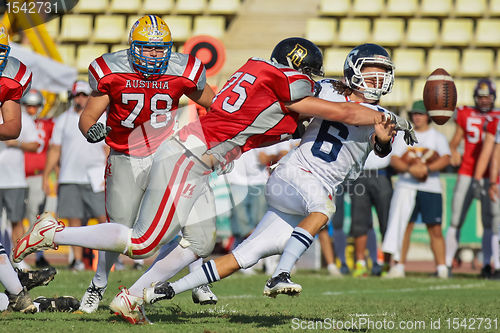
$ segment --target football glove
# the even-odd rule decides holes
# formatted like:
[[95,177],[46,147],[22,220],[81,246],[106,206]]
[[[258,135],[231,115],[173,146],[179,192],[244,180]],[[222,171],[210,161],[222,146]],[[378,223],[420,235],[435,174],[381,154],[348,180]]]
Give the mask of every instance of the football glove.
[[101,141],[105,139],[108,134],[111,130],[111,127],[107,126],[106,126],[102,123],[98,122],[98,123],[93,124],[89,129],[86,136],[88,142],[91,143],[96,143]]
[[389,120],[396,125],[395,128],[396,131],[403,131],[405,132],[404,137],[405,143],[408,145],[413,145],[418,142],[416,135],[414,131],[413,126],[409,121],[391,112],[384,112],[385,117]]
[[485,195],[486,193],[486,191],[484,190],[482,185],[480,181],[474,178],[472,179],[471,188],[473,198],[480,199],[481,197],[481,195]]

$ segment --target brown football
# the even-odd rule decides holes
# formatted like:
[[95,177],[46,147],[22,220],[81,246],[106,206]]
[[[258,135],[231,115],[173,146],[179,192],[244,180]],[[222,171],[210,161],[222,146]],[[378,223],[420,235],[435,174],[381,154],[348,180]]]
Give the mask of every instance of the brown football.
[[439,125],[442,125],[448,121],[452,116],[456,107],[457,99],[457,92],[455,84],[452,78],[447,71],[441,68],[438,68],[431,73],[427,79],[424,88],[423,97],[424,104],[429,115],[434,122]]

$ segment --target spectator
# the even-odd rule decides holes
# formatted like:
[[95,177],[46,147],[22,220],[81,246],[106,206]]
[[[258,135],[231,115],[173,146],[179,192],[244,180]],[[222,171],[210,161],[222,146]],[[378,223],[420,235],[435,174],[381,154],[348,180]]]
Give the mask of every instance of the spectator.
[[[78,127],[79,117],[88,100],[91,90],[89,84],[84,81],[76,81],[71,91],[72,101],[70,108],[56,119],[47,155],[46,165],[43,174],[43,186],[45,193],[49,194],[49,175],[60,163],[60,170],[58,180],[58,192],[57,215],[61,218],[67,218],[69,226],[81,226],[83,217],[90,215],[97,218],[100,223],[106,222],[105,210],[104,179],[107,147],[104,142],[97,144],[88,143],[85,137],[81,135]],[[85,269],[82,260],[82,248],[72,247],[74,259],[69,267],[74,270],[79,271]]]
[[[34,223],[37,215],[45,211],[45,206],[46,198],[42,186],[42,176],[45,165],[48,146],[49,141],[51,137],[54,124],[51,118],[37,118],[44,107],[44,98],[40,91],[32,89],[21,99],[21,108],[34,119],[37,131],[39,147],[35,152],[26,151],[24,155],[25,157],[25,167],[26,179],[28,186],[28,194],[26,202],[26,212],[25,216],[30,223]],[[48,262],[45,258],[42,251],[37,252],[36,266],[41,268],[49,266]]]
[[392,254],[399,263],[391,268],[385,277],[392,278],[405,276],[404,266],[409,245],[409,236],[419,215],[427,227],[430,237],[431,247],[437,267],[437,276],[441,278],[448,278],[448,271],[445,265],[445,245],[441,227],[442,219],[442,190],[438,172],[449,164],[450,156],[450,149],[445,136],[430,126],[430,119],[422,101],[416,101],[409,113],[416,132],[418,143],[411,147],[407,147],[401,136],[396,137],[393,147],[391,159],[391,166],[401,174],[396,184],[390,205],[387,229],[383,244],[383,252]]

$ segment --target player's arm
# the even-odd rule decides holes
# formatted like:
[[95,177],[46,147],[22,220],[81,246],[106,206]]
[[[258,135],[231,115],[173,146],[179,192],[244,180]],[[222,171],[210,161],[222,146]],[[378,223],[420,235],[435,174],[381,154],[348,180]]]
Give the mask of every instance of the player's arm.
[[191,100],[207,109],[209,108],[215,95],[215,93],[211,87],[207,84],[206,84],[203,90],[195,90],[195,91],[188,94],[187,95]]
[[[108,95],[95,91],[93,91],[85,107],[80,116],[79,125],[79,129],[89,142],[98,142],[104,139],[108,131],[104,125],[105,124],[98,123],[98,119],[102,116],[111,101]],[[89,131],[92,127],[92,129],[89,133]]]
[[45,193],[48,194],[50,193],[49,180],[50,173],[57,168],[61,154],[61,145],[51,144],[50,143],[47,153],[45,168],[44,168],[42,180],[42,187]]
[[452,166],[456,167],[460,165],[461,161],[461,156],[459,152],[458,151],[458,147],[461,141],[464,136],[464,132],[462,128],[457,123],[455,132],[453,137],[449,145],[450,145],[451,157],[450,162]]
[[450,164],[450,155],[443,155],[438,158],[433,162],[427,165],[428,174],[429,173],[439,171],[443,169]]
[[16,139],[20,135],[21,127],[21,110],[20,106],[19,101],[11,100],[6,100],[1,107],[3,122],[0,126],[0,140],[4,141],[5,140]]
[[381,123],[385,121],[384,113],[365,107],[356,103],[346,102],[332,102],[314,97],[306,97],[296,101],[285,103],[286,107],[290,110],[298,113],[304,115],[319,117],[326,120],[337,121],[351,125],[372,125]]
[[408,171],[410,166],[410,165],[403,160],[400,156],[393,155],[392,154],[390,163],[393,169],[399,173],[404,173]]
[[494,149],[495,143],[495,137],[492,133],[487,132],[484,140],[482,146],[481,151],[476,164],[473,177],[477,180],[481,180],[487,168]]
[[36,152],[40,145],[40,143],[38,142],[24,142],[17,140],[9,140],[5,142],[8,147],[12,147],[17,148],[23,151],[24,152]]

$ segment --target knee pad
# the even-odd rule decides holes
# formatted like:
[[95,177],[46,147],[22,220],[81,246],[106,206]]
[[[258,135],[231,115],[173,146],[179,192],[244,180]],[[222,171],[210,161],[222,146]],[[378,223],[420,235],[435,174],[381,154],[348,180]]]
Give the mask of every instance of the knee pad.
[[180,241],[179,240],[179,245],[184,248],[189,248],[199,257],[204,258],[211,254],[215,245],[216,238],[214,233],[212,237],[193,239],[189,240],[188,238],[182,237]]

